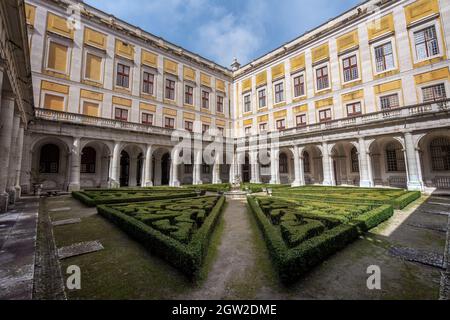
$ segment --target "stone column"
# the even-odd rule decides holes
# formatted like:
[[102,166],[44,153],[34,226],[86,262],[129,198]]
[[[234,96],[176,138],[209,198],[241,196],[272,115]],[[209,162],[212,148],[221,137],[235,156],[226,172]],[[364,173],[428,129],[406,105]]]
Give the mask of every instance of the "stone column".
[[144,179],[143,177],[144,186],[149,187],[153,186],[152,177],[153,170],[152,169],[152,151],[153,153],[152,145],[147,145],[145,161],[144,168],[145,168],[144,173]]
[[113,155],[111,163],[110,178],[110,187],[113,188],[117,188],[120,186],[119,179],[120,159],[120,144],[119,142],[115,142],[113,151]]
[[0,212],[6,212],[8,207],[9,196],[6,190],[8,179],[8,169],[9,165],[11,141],[12,135],[13,122],[15,99],[14,95],[2,93],[1,103],[0,124]]
[[409,132],[404,133],[405,151],[405,156],[407,167],[407,184],[408,190],[414,190],[423,191],[423,182],[420,177],[421,175],[419,169],[420,165],[417,160],[416,149],[414,145],[412,134]]
[[294,168],[295,178],[293,183],[292,184],[293,187],[302,186],[306,185],[305,184],[304,172],[303,167],[303,158],[302,156],[304,148],[297,146],[293,146],[292,150],[294,157]]
[[279,165],[279,151],[278,147],[272,147],[270,156],[271,160],[271,177],[270,184],[280,184]]
[[373,179],[371,174],[371,170],[369,167],[371,163],[370,159],[370,155],[367,151],[366,142],[364,138],[359,138],[358,143],[359,141],[359,154],[358,152],[359,158],[360,180],[360,187],[372,187],[374,186]]
[[260,183],[260,174],[259,170],[258,153],[256,150],[252,150],[249,154],[249,158],[251,169],[251,183],[255,183],[256,184]]
[[170,168],[170,174],[169,185],[173,187],[179,187],[180,183],[178,177],[178,167],[180,160],[179,154],[179,150],[175,148],[172,152]]
[[129,177],[129,186],[132,187],[136,187],[137,185],[137,177],[138,173],[137,162],[138,158],[134,156],[130,158]]
[[75,137],[71,148],[70,157],[71,163],[70,172],[70,176],[69,191],[79,191],[80,189],[80,177],[81,155],[81,140],[79,137]]
[[199,150],[194,150],[194,158],[193,177],[193,184],[196,185],[200,185],[203,183],[201,179],[201,169],[203,157],[202,155],[202,151],[201,149]]
[[331,156],[329,151],[329,147],[328,143],[324,142],[322,145],[323,153],[323,158],[322,162],[323,166],[323,185],[328,186],[334,186],[335,184],[333,170],[333,160]]
[[13,117],[13,121],[12,134],[10,146],[9,161],[8,173],[7,184],[7,191],[9,195],[9,203],[14,205],[16,197],[15,182],[16,174],[17,152],[18,152],[17,143],[21,120],[20,115],[16,114]]
[[236,155],[237,154],[233,153],[232,158],[231,165],[230,163],[229,177],[229,181],[231,184],[235,183],[236,177]]
[[220,176],[220,165],[221,167],[220,158],[220,153],[216,154],[214,163],[213,168],[213,172],[212,183],[215,184],[221,184],[222,182]]
[[22,161],[23,152],[24,132],[24,127],[22,124],[19,129],[19,132],[17,140],[17,155],[16,159],[15,182],[15,190],[16,200],[21,197],[21,190],[20,181],[21,177]]

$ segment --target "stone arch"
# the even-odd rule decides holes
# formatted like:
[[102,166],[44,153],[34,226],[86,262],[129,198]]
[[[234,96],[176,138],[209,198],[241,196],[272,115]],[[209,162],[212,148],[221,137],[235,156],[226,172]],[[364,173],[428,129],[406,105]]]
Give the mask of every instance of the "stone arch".
[[170,174],[171,152],[171,148],[163,146],[158,146],[160,147],[156,147],[152,153],[152,165],[153,175],[152,173],[153,180],[153,184],[156,186],[164,185],[168,185],[170,181]]
[[[100,187],[104,188],[108,186],[108,180],[111,160],[112,154],[112,150],[111,145],[107,142],[96,140],[89,140],[87,141],[83,140],[81,144],[81,151],[80,184],[81,188],[85,188]],[[84,150],[87,148],[91,148],[95,150],[96,155],[95,164],[95,169],[93,173],[92,170],[85,170],[83,162]]]
[[[322,152],[322,146],[318,145],[306,145],[302,151],[302,155],[304,164],[303,169],[305,173],[305,184],[323,184],[323,175]],[[309,163],[309,168],[307,167]],[[304,158],[310,158],[308,159]]]
[[347,185],[358,186],[360,181],[359,160],[359,152],[358,145],[350,141],[339,141],[332,147],[331,151],[331,155],[333,159],[333,172],[336,185]]
[[281,184],[292,184],[295,179],[294,156],[294,155],[293,151],[289,148],[281,148],[278,152],[278,171],[280,174],[280,180]]

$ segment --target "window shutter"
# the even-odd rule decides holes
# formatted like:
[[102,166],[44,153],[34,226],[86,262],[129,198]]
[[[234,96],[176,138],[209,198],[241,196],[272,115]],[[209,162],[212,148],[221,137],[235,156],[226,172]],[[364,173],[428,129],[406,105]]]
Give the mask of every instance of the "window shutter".
[[91,80],[100,81],[101,79],[101,72],[102,58],[88,53],[86,59],[86,77]]
[[67,72],[67,56],[68,48],[65,46],[54,42],[50,42],[48,58],[48,68],[59,71],[65,73]]
[[49,94],[46,94],[44,100],[44,108],[47,109],[58,111],[64,111],[64,97],[57,96]]

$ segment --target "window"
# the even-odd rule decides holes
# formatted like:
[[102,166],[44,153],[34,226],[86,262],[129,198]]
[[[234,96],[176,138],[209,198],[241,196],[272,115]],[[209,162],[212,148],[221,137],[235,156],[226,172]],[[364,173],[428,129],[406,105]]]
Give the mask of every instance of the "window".
[[284,101],[284,87],[283,83],[277,83],[279,84],[275,84],[275,104],[279,103]]
[[332,119],[331,113],[331,109],[327,109],[323,110],[320,110],[319,113],[319,118],[320,122],[322,122],[331,121]]
[[249,94],[244,96],[244,113],[246,113],[251,112],[251,98]]
[[175,120],[174,118],[166,117],[165,118],[165,128],[173,129],[174,127]]
[[56,43],[57,42],[49,41],[48,55],[47,68],[53,71],[66,74],[68,70],[68,47],[62,44]]
[[303,154],[303,162],[304,172],[306,173],[310,173],[311,171],[310,160],[310,156],[308,152],[306,150]]
[[361,115],[362,111],[361,107],[361,103],[359,102],[354,102],[356,103],[351,103],[346,105],[347,111],[347,116],[349,117],[354,116]]
[[351,160],[351,170],[354,174],[355,173],[359,172],[359,160],[358,153],[356,147],[353,147],[351,151],[351,156],[350,154]]
[[193,87],[188,85],[185,85],[185,104],[189,105],[193,105]]
[[128,110],[119,108],[115,108],[115,120],[126,121],[128,120]]
[[393,53],[392,44],[393,43],[389,42],[379,46],[375,47],[375,58],[376,70],[378,73],[393,69],[395,68],[394,57]]
[[305,95],[305,86],[304,75],[301,75],[294,78],[294,97],[300,97],[304,95]]
[[261,123],[260,125],[259,123],[259,128],[260,132],[267,132],[267,123]]
[[405,163],[404,154],[402,148],[396,144],[392,143],[391,143],[386,146],[386,150],[387,170],[389,172],[404,172],[405,170]]
[[94,117],[98,117],[99,115],[99,104],[97,103],[87,101],[83,101],[83,114],[89,116]]
[[129,88],[130,78],[130,67],[126,65],[119,63],[117,65],[117,71],[116,84],[117,86],[125,88]]
[[59,96],[46,93],[44,97],[44,106],[43,104],[44,109],[48,109],[56,111],[64,111],[65,107],[65,99],[63,96]]
[[319,68],[316,70],[317,90],[320,90],[327,89],[329,86],[328,67],[329,66],[326,66]]
[[281,153],[279,156],[279,170],[281,174],[287,174],[288,172],[288,159],[285,153]]
[[422,89],[423,102],[431,102],[446,99],[446,94],[445,85],[443,84],[439,84],[437,85],[429,86]]
[[279,119],[281,120],[277,120],[276,123],[277,130],[284,130],[286,128],[285,123],[285,119]]
[[87,53],[86,56],[85,77],[86,79],[98,82],[101,82],[102,76],[102,57],[96,56],[90,53]]
[[46,144],[48,145],[44,145],[41,149],[40,156],[40,163],[39,172],[42,173],[58,173],[59,171],[59,164],[60,154],[59,147],[53,144]]
[[165,84],[166,82],[165,89],[165,98],[169,100],[175,100],[175,81],[170,79],[166,79]]
[[245,135],[250,135],[251,134],[251,130],[252,128],[250,125],[249,127],[245,127],[244,132],[245,130]]
[[438,138],[433,140],[430,144],[430,150],[432,161],[432,171],[450,171],[450,140],[446,138]]
[[86,147],[82,150],[81,161],[81,170],[80,168],[81,173],[86,173],[93,174],[97,171],[95,169],[96,163],[96,152],[94,148],[90,147]]
[[146,113],[142,113],[141,118],[142,124],[153,125],[153,114]]
[[299,127],[306,126],[307,123],[306,118],[306,114],[300,114],[302,115],[297,115],[296,118],[296,126]]
[[217,96],[217,112],[219,113],[223,113],[223,97],[221,96]]
[[207,91],[202,91],[202,108],[207,109],[209,109],[209,92]]
[[263,89],[258,91],[258,104],[259,108],[263,108],[266,107],[266,89]]
[[202,166],[202,173],[205,174],[209,174],[211,173],[211,169],[210,165],[203,163]]
[[210,128],[211,127],[207,124],[202,124],[202,133],[206,133]]
[[193,122],[191,121],[185,121],[184,126],[185,130],[189,131],[190,132],[194,131],[193,130]]
[[184,173],[187,174],[192,174],[193,172],[193,165],[191,164],[185,164],[184,167]]
[[150,73],[146,72],[143,72],[143,92],[146,94],[153,95],[154,93],[154,75]]
[[439,47],[436,30],[435,26],[431,26],[419,31],[414,33],[414,37],[416,53],[418,60],[423,60],[435,56],[439,54]]
[[357,61],[357,57],[358,56],[354,55],[353,56],[345,58],[342,60],[343,66],[344,82],[349,82],[355,80],[359,78],[359,75]]
[[381,110],[386,110],[399,107],[399,97],[397,93],[395,94],[393,94],[380,97],[380,100]]

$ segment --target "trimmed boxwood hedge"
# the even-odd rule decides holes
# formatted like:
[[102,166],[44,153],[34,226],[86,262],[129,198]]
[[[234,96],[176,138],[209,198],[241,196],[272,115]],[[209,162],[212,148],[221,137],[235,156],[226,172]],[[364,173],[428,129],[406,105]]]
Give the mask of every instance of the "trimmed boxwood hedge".
[[[218,197],[217,202],[208,215],[199,229],[194,233],[190,242],[186,244],[179,241],[153,228],[141,221],[106,205],[101,205],[97,207],[98,213],[107,218],[140,243],[152,253],[162,258],[181,271],[189,277],[193,279],[197,276],[201,268],[208,249],[210,239],[221,214],[225,201],[225,197]],[[200,198],[192,198],[194,200]]]
[[224,183],[222,184],[213,184],[193,185],[187,185],[183,186],[183,188],[193,190],[197,190],[211,192],[218,192],[216,193],[222,192],[226,192],[230,190],[232,186],[228,183]]
[[[138,192],[143,193],[148,193],[148,195],[142,196],[133,196],[132,193],[137,191],[130,191],[130,196],[125,196],[119,195],[118,191],[100,191],[97,190],[93,191],[82,191],[72,192],[72,196],[86,205],[90,207],[94,207],[101,204],[108,204],[127,203],[148,201],[152,201],[168,199],[188,198],[197,196],[196,192],[189,190],[181,190],[174,192],[172,191],[158,192],[138,190]],[[100,192],[107,192],[111,194],[118,194],[118,196],[114,198],[109,197],[107,198],[95,198],[91,195],[97,191]],[[128,192],[122,190],[121,192],[126,194]]]
[[269,188],[273,190],[287,189],[291,187],[290,185],[269,184],[257,184],[249,183],[245,183],[241,185],[241,189],[244,190],[248,189],[251,193],[256,193],[263,192],[263,189],[265,189]]
[[[360,233],[364,232],[372,228],[391,217],[393,213],[393,208],[389,205],[385,205],[373,208],[368,211],[357,216],[345,223],[340,222],[329,224],[330,229],[317,235],[311,237],[291,249],[284,239],[280,228],[276,225],[269,218],[263,211],[258,203],[259,199],[251,196],[247,198],[250,210],[256,218],[258,225],[262,232],[272,259],[278,271],[280,279],[287,284],[294,282],[305,273],[324,260],[356,239]],[[272,210],[285,210],[285,212],[295,212],[284,199],[280,199],[280,204],[271,206]],[[314,218],[314,214],[307,214],[308,219]],[[277,201],[276,198],[269,198],[273,201]],[[281,209],[274,209],[279,206]],[[316,217],[319,220],[323,218]]]

